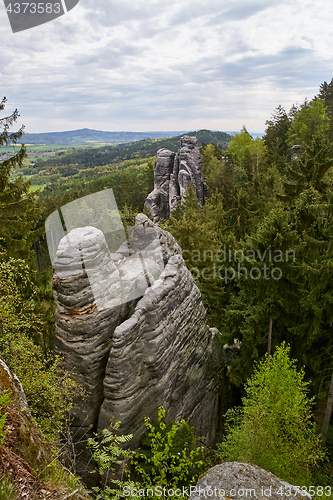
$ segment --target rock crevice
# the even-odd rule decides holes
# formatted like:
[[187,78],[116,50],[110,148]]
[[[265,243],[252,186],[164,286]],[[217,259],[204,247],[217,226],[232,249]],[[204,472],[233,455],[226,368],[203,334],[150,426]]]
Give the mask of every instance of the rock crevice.
[[[215,375],[221,362],[222,347],[218,331],[208,327],[200,293],[182,257],[180,247],[172,236],[155,224],[143,214],[139,214],[130,233],[130,246],[127,241],[114,253],[110,254],[102,232],[94,227],[77,228],[61,240],[54,263],[54,294],[57,306],[56,315],[56,352],[62,356],[64,364],[88,393],[87,400],[77,402],[71,413],[71,419],[79,438],[109,426],[111,417],[121,421],[120,433],[133,435],[132,445],[137,445],[144,428],[144,416],[156,418],[159,405],[163,405],[168,419],[187,418],[195,427],[198,436],[205,436],[207,446],[214,442],[217,428],[220,387]],[[84,468],[89,457],[82,447],[81,459]],[[103,293],[95,294],[99,282]],[[133,259],[138,259],[142,265],[133,265]]]

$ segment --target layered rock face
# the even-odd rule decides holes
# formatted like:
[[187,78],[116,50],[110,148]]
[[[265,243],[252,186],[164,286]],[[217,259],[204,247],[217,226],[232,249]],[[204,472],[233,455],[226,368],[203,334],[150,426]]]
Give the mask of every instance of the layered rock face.
[[205,322],[205,312],[199,291],[179,254],[170,258],[163,273],[138,303],[132,316],[115,329],[104,380],[104,398],[99,417],[98,426],[100,430],[108,426],[111,415],[116,415],[122,423],[121,432],[134,434],[134,445],[138,445],[138,438],[144,429],[143,424],[144,416],[156,416],[158,405],[164,405],[169,419],[186,418],[194,424],[199,435],[204,435],[209,443],[213,442],[218,408],[217,393],[215,392],[213,375],[215,366],[210,364],[214,347],[214,337]]
[[[0,477],[8,476],[15,484],[19,494],[17,498],[38,499],[42,497],[36,494],[34,487],[34,477],[33,468],[43,470],[55,459],[51,445],[46,442],[45,438],[36,424],[30,413],[24,392],[20,382],[16,375],[10,371],[7,365],[0,358],[0,397],[8,390],[10,393],[11,399],[7,406],[4,408],[7,414],[4,427],[7,432],[3,445],[0,448]],[[5,493],[0,491],[0,498],[7,498]]]
[[183,201],[186,190],[191,183],[197,195],[199,202],[203,205],[206,190],[203,176],[201,156],[198,146],[196,137],[188,136],[181,137],[181,146],[177,154],[164,148],[157,151],[156,163],[154,173],[154,189],[148,196],[144,205],[150,212],[154,222],[168,218],[177,205]]
[[[54,263],[54,293],[57,306],[56,317],[56,350],[64,359],[65,367],[75,372],[75,377],[89,393],[88,399],[77,403],[70,416],[79,436],[108,427],[112,417],[121,421],[120,433],[134,435],[131,445],[136,446],[144,428],[144,416],[156,417],[158,407],[163,404],[168,419],[185,418],[195,425],[197,434],[205,437],[208,445],[214,442],[217,427],[220,386],[216,374],[221,362],[221,347],[218,331],[207,326],[200,293],[183,261],[180,247],[171,235],[157,226],[143,214],[139,214],[128,240],[114,253],[110,254],[103,233],[92,227],[75,229],[61,240]],[[82,455],[83,467],[89,458],[85,451]],[[94,292],[100,282],[100,294]]]

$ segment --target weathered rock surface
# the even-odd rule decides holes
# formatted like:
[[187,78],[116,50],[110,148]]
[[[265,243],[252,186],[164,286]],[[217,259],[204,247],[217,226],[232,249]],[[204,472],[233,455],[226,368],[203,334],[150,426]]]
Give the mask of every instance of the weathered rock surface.
[[300,158],[302,154],[303,150],[303,149],[302,145],[293,145],[291,148],[291,158],[294,160],[296,160]]
[[271,473],[255,465],[251,465],[246,463],[232,462],[217,465],[208,470],[208,472],[200,478],[196,486],[196,490],[191,493],[190,500],[200,500],[203,498],[209,498],[219,500],[223,499],[242,500],[245,498],[249,498],[277,500],[286,500],[291,498],[311,500],[311,496],[288,483],[280,479]]
[[[16,375],[12,373],[4,362],[0,359],[0,397],[6,391],[11,392],[11,400],[7,406],[0,412],[0,417],[4,411],[7,413],[4,428],[7,432],[3,445],[0,448],[0,477],[8,476],[11,482],[15,484],[18,494],[19,499],[27,498],[36,499],[40,497],[35,494],[33,482],[34,478],[33,468],[43,469],[53,460],[53,456],[51,446],[46,443],[44,437],[31,416],[27,403],[25,395],[20,382]],[[1,498],[7,498],[3,492]]]
[[5,362],[0,359],[0,396],[6,391],[11,392],[11,400],[7,410],[8,414],[6,421],[6,426],[8,430],[4,445],[15,449],[15,451],[20,458],[26,461],[33,467],[38,468],[42,468],[52,461],[52,451],[51,446],[45,443],[45,438],[37,426],[30,413],[22,386],[17,376],[11,372]]
[[154,171],[154,189],[148,196],[144,205],[150,210],[155,222],[161,218],[166,218],[170,215],[169,196],[169,188],[170,176],[173,172],[174,165],[175,153],[169,150],[162,148],[157,151],[156,161]]
[[159,149],[157,152],[156,162],[154,172],[154,189],[148,196],[144,205],[150,212],[154,222],[168,218],[177,205],[183,201],[186,190],[190,184],[192,184],[200,203],[203,204],[205,195],[205,185],[203,176],[201,156],[198,146],[196,137],[188,136],[181,137],[181,146],[177,154],[167,149]]
[[[72,419],[79,436],[108,427],[112,417],[121,421],[120,433],[134,433],[132,444],[136,445],[144,427],[144,416],[156,417],[158,407],[163,404],[168,419],[186,418],[194,424],[198,435],[205,437],[207,445],[214,442],[219,412],[219,380],[216,375],[221,361],[221,345],[218,331],[211,331],[207,325],[200,293],[184,263],[179,245],[171,235],[157,226],[143,214],[138,214],[134,228],[130,231],[129,242],[123,244],[116,253],[109,254],[102,232],[92,227],[76,229],[61,241],[54,263],[54,294],[57,305],[56,318],[56,351],[63,357],[66,368],[76,373],[75,377],[89,393],[88,399],[78,403],[72,412]],[[102,292],[95,297],[92,287],[100,280]],[[114,303],[117,297],[121,299],[119,304]]]
[[[100,411],[98,426],[100,430],[108,426],[111,415],[116,415],[121,422],[121,433],[133,433],[135,438],[132,444],[137,445],[140,434],[144,431],[144,417],[148,415],[157,416],[157,407],[163,404],[169,419],[186,418],[194,424],[199,435],[206,436],[207,442],[212,443],[217,425],[218,407],[218,394],[215,390],[213,373],[216,366],[210,366],[211,352],[214,347],[214,338],[205,321],[205,310],[202,303],[200,293],[180,255],[176,255],[170,258],[163,273],[138,303],[132,316],[115,329],[104,380],[104,392],[105,398]],[[218,342],[214,348],[218,350]]]
[[[34,471],[45,471],[51,463],[59,472],[62,467],[55,457],[54,448],[45,438],[30,413],[22,386],[17,376],[11,372],[5,362],[0,359],[0,397],[6,391],[10,391],[10,402],[3,408],[0,414],[7,413],[4,428],[6,432],[4,443],[0,448],[0,478],[8,477],[10,484],[15,486],[17,493],[14,499],[21,500],[63,500],[69,493],[64,483],[56,479],[51,485],[43,482],[42,476]],[[77,495],[70,495],[74,500],[88,498],[80,487]],[[0,499],[14,498],[8,491],[7,496],[5,488],[1,488]],[[67,474],[62,470],[62,478]]]
[[205,188],[203,176],[201,156],[197,143],[197,138],[189,136],[185,136],[181,138],[181,147],[179,151],[179,167],[178,178],[181,200],[189,184],[192,184],[196,192],[199,201],[202,205],[204,201]]

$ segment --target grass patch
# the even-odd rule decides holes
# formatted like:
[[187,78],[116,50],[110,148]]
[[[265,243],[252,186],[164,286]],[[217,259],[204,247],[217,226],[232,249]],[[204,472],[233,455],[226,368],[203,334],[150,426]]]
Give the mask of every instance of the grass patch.
[[45,189],[46,185],[31,185],[29,189],[29,192],[34,192],[38,191],[42,192]]

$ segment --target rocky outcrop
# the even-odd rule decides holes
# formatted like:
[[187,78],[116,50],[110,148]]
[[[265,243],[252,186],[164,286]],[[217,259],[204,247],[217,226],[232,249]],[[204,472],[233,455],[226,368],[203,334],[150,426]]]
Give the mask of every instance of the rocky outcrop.
[[[160,228],[144,215],[140,213],[126,243],[110,255],[102,232],[92,227],[75,229],[61,240],[54,263],[54,294],[57,306],[56,317],[56,351],[63,357],[66,368],[72,370],[76,379],[87,391],[88,399],[78,403],[72,412],[72,421],[79,437],[109,426],[111,417],[121,421],[120,433],[134,433],[132,444],[136,445],[144,427],[144,416],[156,417],[158,407],[163,404],[168,419],[186,418],[194,424],[198,435],[205,437],[207,445],[214,443],[219,411],[219,380],[216,374],[220,365],[222,348],[217,329],[211,331],[207,325],[200,293],[182,258],[180,247],[172,236]],[[100,292],[95,295],[93,288],[101,283]]]
[[6,421],[7,433],[4,447],[14,447],[17,455],[23,460],[28,462],[31,467],[41,469],[51,462],[53,458],[51,446],[45,443],[45,438],[37,426],[30,413],[22,386],[17,376],[11,372],[5,362],[0,359],[0,396],[6,391],[10,393],[10,403],[7,408],[8,415]]
[[221,498],[232,500],[242,500],[245,498],[255,498],[261,500],[269,498],[272,500],[287,500],[291,497],[301,500],[311,500],[311,496],[307,493],[294,486],[280,479],[271,473],[255,465],[251,465],[246,463],[232,462],[217,465],[208,470],[199,480],[195,488],[192,488],[190,500],[200,500],[203,498],[209,498],[217,500],[221,500]]
[[181,147],[178,154],[178,166],[175,171],[178,172],[178,179],[181,201],[189,184],[192,184],[195,190],[198,199],[201,205],[204,202],[205,188],[203,176],[201,155],[197,143],[197,138],[189,136],[185,136],[181,138]]
[[302,154],[303,150],[303,149],[302,145],[293,145],[291,148],[291,158],[294,160],[296,160],[300,158]]
[[177,205],[183,201],[186,190],[191,183],[201,205],[203,204],[206,190],[203,176],[201,156],[198,146],[196,137],[188,136],[181,137],[181,146],[177,154],[167,149],[158,149],[157,154],[154,175],[154,189],[148,196],[145,203],[145,207],[149,211],[154,222],[168,218]]
[[[6,434],[4,441],[0,448],[0,499],[14,498],[18,500],[62,500],[70,496],[73,500],[83,500],[88,498],[81,485],[76,484],[74,489],[64,480],[70,473],[58,462],[55,452],[54,446],[48,442],[38,427],[30,413],[22,386],[17,376],[11,372],[5,362],[0,359],[0,397],[5,393],[10,393],[10,400],[3,408],[0,404],[0,416],[6,414],[4,425],[4,430]],[[51,469],[53,473],[52,486],[47,480],[47,472]],[[7,487],[3,487],[3,481],[7,481]],[[16,493],[9,494],[13,487]],[[57,470],[59,477],[55,474]],[[47,468],[52,464],[52,468]]]
[[[15,486],[17,493],[15,497],[20,499],[27,498],[35,499],[40,498],[36,493],[34,486],[35,478],[33,468],[44,469],[53,459],[51,446],[45,443],[45,439],[31,416],[27,403],[25,395],[20,382],[16,375],[12,373],[4,362],[0,359],[0,397],[6,392],[10,394],[10,401],[3,409],[0,405],[0,417],[3,413],[7,413],[4,428],[6,435],[3,445],[0,446],[0,476],[1,480],[5,476],[9,478],[11,484]],[[5,491],[2,497],[0,493],[1,498],[7,498]]]
[[218,339],[214,338],[205,321],[205,310],[202,303],[200,293],[183,261],[181,255],[174,255],[169,260],[163,273],[138,303],[132,316],[118,326],[115,330],[104,378],[104,401],[101,407],[98,424],[99,430],[109,426],[110,415],[115,415],[122,422],[121,431],[126,434],[134,433],[134,445],[138,444],[138,439],[144,428],[143,424],[145,416],[157,416],[157,407],[163,404],[169,419],[185,418],[191,421],[195,426],[199,435],[206,437],[206,441],[211,444],[214,440],[214,433],[217,426],[218,406],[218,393],[215,386],[214,375],[217,366],[212,363],[212,351],[218,349]]
[[170,193],[170,179],[172,175],[173,183],[172,197],[174,206],[176,206],[179,198],[179,189],[174,179],[174,175],[173,173],[176,154],[169,150],[162,148],[157,151],[156,161],[154,171],[154,189],[148,196],[145,203],[145,207],[149,210],[152,217],[155,222],[159,220],[168,218],[170,214],[170,203],[169,199]]

